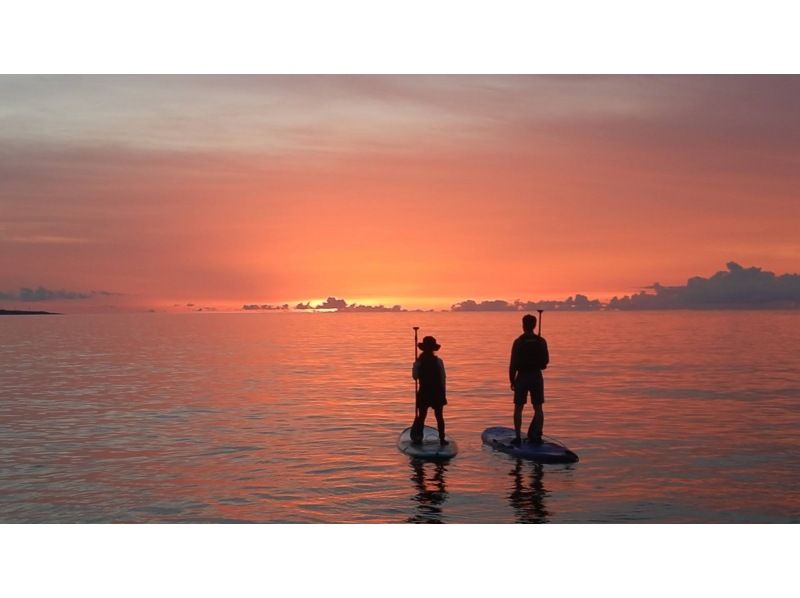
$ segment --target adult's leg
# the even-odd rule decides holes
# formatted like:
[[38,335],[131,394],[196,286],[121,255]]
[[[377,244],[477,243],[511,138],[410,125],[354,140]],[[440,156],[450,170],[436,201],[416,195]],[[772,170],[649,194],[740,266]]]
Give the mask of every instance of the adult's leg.
[[532,379],[531,392],[531,396],[534,413],[529,427],[528,434],[529,440],[540,441],[543,431],[544,414],[543,409],[544,396],[543,393],[543,377],[540,373]]
[[518,374],[515,382],[514,397],[514,415],[513,417],[516,440],[521,439],[521,432],[522,414],[525,403],[527,399],[528,390],[523,374]]
[[534,414],[529,427],[528,434],[529,440],[537,441],[540,440],[543,432],[543,425],[544,419],[543,404],[537,402],[533,404]]
[[443,414],[443,406],[438,407],[434,408],[434,413],[436,418],[439,436],[440,440],[445,440],[445,422]]
[[522,415],[524,404],[519,404],[515,403],[514,408],[514,426],[517,440],[521,437],[521,431]]

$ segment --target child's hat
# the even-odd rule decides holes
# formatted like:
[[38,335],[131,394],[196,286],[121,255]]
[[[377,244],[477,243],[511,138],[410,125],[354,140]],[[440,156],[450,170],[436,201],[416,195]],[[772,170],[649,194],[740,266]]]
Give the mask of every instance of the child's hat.
[[422,342],[418,344],[419,349],[425,351],[425,350],[438,351],[441,347],[433,336],[425,336]]

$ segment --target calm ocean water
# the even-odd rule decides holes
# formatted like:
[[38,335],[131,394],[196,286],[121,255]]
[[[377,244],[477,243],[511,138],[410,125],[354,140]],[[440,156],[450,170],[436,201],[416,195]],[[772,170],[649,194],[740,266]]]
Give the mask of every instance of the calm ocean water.
[[[491,425],[511,425],[512,404],[507,382],[508,352],[520,330],[519,313],[293,314],[154,314],[0,318],[0,522],[800,522],[800,312],[697,312],[603,313],[545,313],[543,332],[551,351],[551,367],[546,370],[546,433],[561,440],[581,456],[578,464],[539,466],[492,452],[481,444],[480,431]],[[413,418],[413,383],[410,377],[414,324],[438,338],[448,374],[447,432],[458,441],[462,453],[447,465],[415,464],[395,449],[396,436]]]

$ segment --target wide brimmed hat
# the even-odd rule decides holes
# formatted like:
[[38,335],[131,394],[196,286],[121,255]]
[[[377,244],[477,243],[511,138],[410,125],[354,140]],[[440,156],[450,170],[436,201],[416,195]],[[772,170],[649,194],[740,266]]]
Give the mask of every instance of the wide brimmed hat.
[[438,351],[441,347],[433,336],[426,336],[421,343],[418,343],[418,348],[423,351],[427,350]]

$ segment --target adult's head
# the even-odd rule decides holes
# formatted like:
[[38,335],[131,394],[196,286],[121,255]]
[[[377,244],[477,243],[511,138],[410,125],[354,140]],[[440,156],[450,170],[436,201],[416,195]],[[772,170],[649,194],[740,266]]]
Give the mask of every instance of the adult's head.
[[524,332],[529,333],[533,333],[537,322],[537,318],[530,314],[528,314],[522,317],[522,325]]

